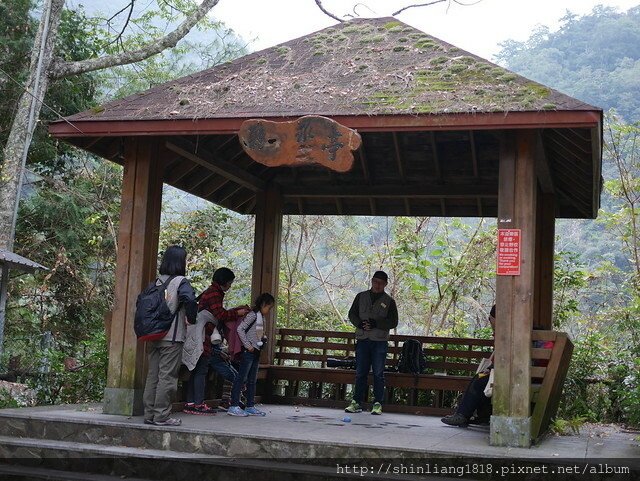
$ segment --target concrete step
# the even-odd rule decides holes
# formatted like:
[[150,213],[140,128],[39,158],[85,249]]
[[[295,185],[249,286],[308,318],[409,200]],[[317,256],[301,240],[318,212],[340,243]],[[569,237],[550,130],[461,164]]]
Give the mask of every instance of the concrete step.
[[48,440],[61,440],[86,444],[120,446],[134,448],[191,453],[216,456],[249,458],[302,459],[313,456],[318,464],[335,464],[335,459],[354,460],[366,458],[388,459],[393,458],[397,459],[409,456],[426,458],[430,457],[425,451],[343,443],[338,440],[321,442],[289,438],[283,433],[270,433],[266,428],[254,425],[256,432],[246,433],[234,433],[215,431],[215,422],[212,428],[195,428],[191,426],[165,427],[142,424],[139,420],[126,422],[112,421],[106,416],[91,419],[57,418],[42,416],[22,416],[10,415],[0,412],[0,436]]
[[[123,477],[98,474],[82,473],[44,468],[19,465],[10,465],[0,464],[0,471],[1,479],[8,481],[32,481],[39,480],[62,481],[122,481]],[[140,478],[125,478],[129,481],[150,481]]]
[[[90,481],[113,481],[125,478],[130,481],[141,481],[199,479],[222,481],[242,479],[258,479],[266,481],[316,481],[353,479],[355,475],[361,480],[376,481],[387,479],[384,474],[356,472],[351,469],[339,473],[336,465],[330,466],[283,462],[279,460],[235,458],[171,451],[82,443],[66,441],[0,436],[0,458],[8,464],[0,464],[0,473],[13,481],[20,479],[57,479],[73,481],[83,479]],[[455,478],[395,475],[392,479],[400,481],[437,479],[441,481],[452,480]]]

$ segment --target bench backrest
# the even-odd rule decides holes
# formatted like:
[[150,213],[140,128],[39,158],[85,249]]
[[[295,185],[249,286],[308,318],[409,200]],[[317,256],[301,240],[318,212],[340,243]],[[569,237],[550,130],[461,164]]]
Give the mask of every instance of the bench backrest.
[[[309,330],[299,329],[283,329],[276,330],[275,358],[274,365],[325,368],[328,358],[353,358],[355,354],[355,336],[353,331],[347,332]],[[493,340],[433,337],[405,335],[391,335],[386,363],[388,367],[396,367],[401,352],[403,342],[408,339],[418,339],[422,344],[427,360],[427,373],[446,373],[452,375],[473,375],[481,359],[490,355],[493,347]]]

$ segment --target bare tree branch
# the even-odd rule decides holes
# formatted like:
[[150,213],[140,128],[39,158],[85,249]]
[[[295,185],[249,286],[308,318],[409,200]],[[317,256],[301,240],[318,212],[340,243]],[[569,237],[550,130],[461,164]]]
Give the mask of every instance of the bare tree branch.
[[315,2],[319,9],[328,16],[337,21],[342,22],[343,22],[343,20],[326,10],[323,6],[321,2],[321,0],[315,0]]
[[406,6],[397,11],[392,13],[392,17],[398,15],[407,9],[420,7],[429,6],[440,3],[446,2],[450,2],[452,0],[433,0],[433,1],[421,4],[415,4]]
[[110,26],[110,22],[115,19],[118,15],[127,9],[127,8],[132,7],[135,0],[131,0],[131,2],[127,5],[126,5],[121,9],[117,12],[113,14],[110,18],[106,20],[106,24]]
[[219,0],[204,0],[197,10],[173,31],[161,38],[152,41],[140,49],[134,51],[111,55],[104,57],[73,62],[65,62],[58,59],[54,62],[50,70],[50,79],[56,79],[116,66],[129,64],[141,61],[159,53],[169,48],[173,48],[210,10],[218,4]]
[[[134,8],[135,0],[131,0],[128,6],[129,10],[126,20],[120,32],[115,39],[110,42],[110,44],[116,43],[121,40],[124,33],[130,21]],[[128,7],[126,5],[124,8],[115,14],[108,21],[107,19],[107,24]]]
[[446,2],[450,5],[447,6],[447,12],[449,7],[452,2],[462,6],[470,6],[475,5],[479,3],[484,0],[476,0],[470,3],[465,3],[459,0],[435,0],[427,3],[409,5],[391,14],[395,16],[408,9],[413,8],[429,6],[440,3]]

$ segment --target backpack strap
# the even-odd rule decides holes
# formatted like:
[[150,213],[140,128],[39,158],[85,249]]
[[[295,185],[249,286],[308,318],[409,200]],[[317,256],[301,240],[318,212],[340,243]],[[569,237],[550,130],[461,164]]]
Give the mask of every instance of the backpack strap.
[[[179,312],[180,308],[180,304],[178,303],[175,313],[173,314],[173,318],[172,322],[174,325],[174,330],[171,343],[175,343],[177,334],[177,329],[178,323],[176,322]],[[178,276],[172,275],[165,281],[162,285],[161,293],[163,293],[168,287],[171,282]]]
[[[169,276],[167,280],[163,282],[162,281],[160,293],[164,293],[165,289],[166,290],[170,283],[176,276]],[[156,282],[161,279],[157,278],[156,280]]]
[[257,314],[256,317],[249,325],[244,331],[246,333],[250,330],[253,325],[257,322]]

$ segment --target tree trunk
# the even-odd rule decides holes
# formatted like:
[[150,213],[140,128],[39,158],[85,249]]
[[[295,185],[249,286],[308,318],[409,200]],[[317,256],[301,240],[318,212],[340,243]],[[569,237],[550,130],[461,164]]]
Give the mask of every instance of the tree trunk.
[[30,73],[25,92],[20,96],[17,109],[8,139],[3,152],[4,161],[0,169],[0,248],[10,250],[13,246],[16,218],[22,183],[22,178],[26,162],[28,150],[37,122],[49,81],[48,70],[52,60],[54,47],[61,15],[65,0],[45,0],[42,17],[35,39],[30,66]]

